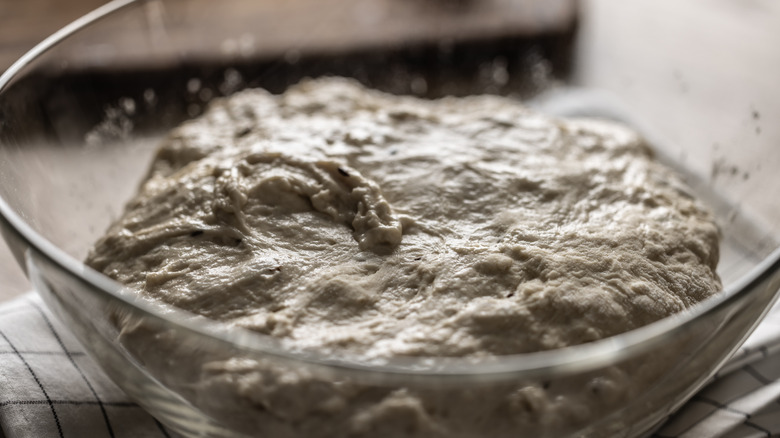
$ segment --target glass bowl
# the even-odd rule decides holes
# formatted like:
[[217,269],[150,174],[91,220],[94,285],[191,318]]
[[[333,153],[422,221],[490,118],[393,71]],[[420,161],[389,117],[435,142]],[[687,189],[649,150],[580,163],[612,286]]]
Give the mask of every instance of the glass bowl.
[[[774,302],[780,283],[780,222],[779,125],[764,122],[780,119],[780,84],[780,58],[773,45],[780,39],[780,8],[773,3],[685,5],[672,1],[501,1],[301,0],[277,2],[181,0],[159,1],[118,0],[108,4],[61,30],[32,50],[0,77],[0,224],[10,248],[49,307],[68,325],[103,369],[124,391],[167,426],[186,436],[213,437],[422,436],[476,437],[489,430],[492,436],[639,436],[647,433],[699,389],[743,341]],[[555,114],[596,116],[623,120],[641,131],[662,159],[679,170],[699,197],[712,206],[723,234],[720,268],[725,292],[685,312],[613,338],[558,350],[485,359],[407,358],[367,364],[321,354],[286,351],[271,339],[145,301],[81,263],[89,247],[115,219],[140,182],[162,134],[183,120],[200,114],[210,99],[259,85],[277,93],[303,76],[345,75],[389,92],[430,97],[484,93],[508,95]]]

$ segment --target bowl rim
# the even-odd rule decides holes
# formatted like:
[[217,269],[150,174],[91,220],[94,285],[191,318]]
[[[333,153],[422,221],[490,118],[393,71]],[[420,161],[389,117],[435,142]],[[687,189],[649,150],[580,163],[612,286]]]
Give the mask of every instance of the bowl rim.
[[[4,198],[0,197],[0,216],[10,227],[31,249],[108,299],[118,301],[139,311],[145,316],[233,347],[239,347],[250,353],[268,355],[281,359],[334,369],[390,377],[453,380],[461,382],[463,378],[500,379],[588,371],[646,351],[690,329],[696,320],[729,307],[733,303],[748,295],[771,275],[780,269],[780,246],[774,250],[749,271],[718,294],[682,312],[630,331],[589,343],[544,351],[491,357],[482,359],[435,357],[401,357],[378,361],[369,361],[336,357],[325,352],[294,351],[281,347],[276,338],[241,328],[226,328],[224,324],[181,310],[160,306],[138,296],[120,284],[80,262],[37,232],[12,208]],[[27,52],[0,75],[0,100],[8,86],[30,64],[70,36],[109,16],[131,6],[142,6],[147,0],[112,0],[63,27]],[[753,324],[753,328],[761,321],[759,317]]]

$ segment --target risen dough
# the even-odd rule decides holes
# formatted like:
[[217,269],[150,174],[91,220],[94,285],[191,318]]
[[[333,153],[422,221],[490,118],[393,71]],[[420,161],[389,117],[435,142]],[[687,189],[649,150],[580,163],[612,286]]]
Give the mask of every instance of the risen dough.
[[164,142],[139,193],[88,256],[88,264],[149,297],[207,317],[274,336],[290,349],[314,349],[359,357],[500,355],[558,348],[615,335],[678,312],[718,292],[718,232],[712,218],[669,170],[655,161],[637,134],[621,125],[593,120],[561,120],[539,115],[510,100],[485,96],[431,101],[381,94],[346,80],[331,79],[303,82],[277,97],[260,90],[248,90],[213,103],[206,114],[175,129]]

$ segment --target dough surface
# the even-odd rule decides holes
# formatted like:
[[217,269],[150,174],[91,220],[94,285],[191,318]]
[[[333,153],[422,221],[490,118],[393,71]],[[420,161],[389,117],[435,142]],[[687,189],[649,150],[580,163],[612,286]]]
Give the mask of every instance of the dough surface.
[[214,102],[204,115],[175,129],[162,144],[145,182],[124,213],[88,255],[87,264],[148,297],[229,324],[272,335],[290,349],[323,351],[370,359],[403,356],[477,357],[547,350],[593,341],[633,329],[680,311],[718,292],[718,230],[710,213],[692,197],[676,175],[655,161],[637,133],[617,124],[592,120],[559,120],[534,113],[510,99],[484,96],[431,101],[382,94],[341,78],[302,82],[278,97],[261,90],[248,90]]

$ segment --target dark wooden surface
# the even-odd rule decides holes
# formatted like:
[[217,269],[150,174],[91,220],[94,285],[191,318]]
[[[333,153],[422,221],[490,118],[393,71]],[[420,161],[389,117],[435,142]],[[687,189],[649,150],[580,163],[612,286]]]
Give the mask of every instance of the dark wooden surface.
[[[117,50],[110,62],[117,66],[159,62],[185,51],[195,58],[231,55],[252,56],[276,54],[296,45],[317,52],[358,50],[368,47],[391,47],[401,43],[490,38],[511,35],[532,35],[568,27],[576,13],[576,0],[392,0],[233,0],[226,3],[210,0],[146,1],[139,20],[133,19],[114,23],[101,31],[110,36]],[[100,5],[103,0],[0,0],[0,68],[8,65],[36,43],[75,18]],[[81,45],[71,52],[62,52],[75,67],[91,65],[91,54]],[[141,50],[150,36],[164,39],[154,57],[149,56],[148,50]],[[194,21],[200,24],[197,33],[188,29]],[[242,35],[235,35],[235,29],[246,29]],[[100,37],[93,42],[100,45]]]
[[66,1],[46,0],[0,0],[0,71],[5,69],[14,61],[40,41],[65,25],[102,4],[105,0],[70,0]]

